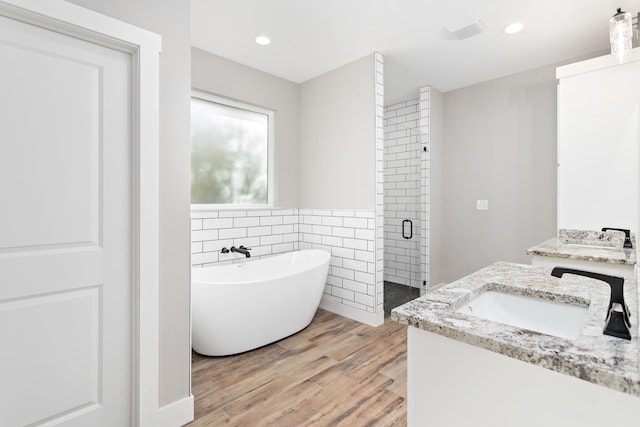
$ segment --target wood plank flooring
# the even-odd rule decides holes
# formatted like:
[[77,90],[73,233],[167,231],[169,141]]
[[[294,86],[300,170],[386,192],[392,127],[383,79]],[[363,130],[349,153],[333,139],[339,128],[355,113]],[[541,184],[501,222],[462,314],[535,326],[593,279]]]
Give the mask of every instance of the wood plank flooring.
[[299,333],[275,343],[250,352],[228,357],[206,357],[193,352],[192,359],[192,390],[195,397],[195,420],[187,426],[267,426],[288,427],[311,426],[406,426],[406,327],[387,318],[382,326],[374,328],[320,309],[310,325]]

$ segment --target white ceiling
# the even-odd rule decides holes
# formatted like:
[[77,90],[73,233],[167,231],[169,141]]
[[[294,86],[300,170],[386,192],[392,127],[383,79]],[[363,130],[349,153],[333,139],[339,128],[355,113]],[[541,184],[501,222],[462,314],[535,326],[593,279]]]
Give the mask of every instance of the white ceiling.
[[[640,10],[640,0],[357,0],[192,0],[192,45],[218,55],[294,82],[300,83],[377,51],[385,56],[385,101],[387,105],[417,97],[417,88],[429,84],[444,92],[487,80],[546,65],[609,48],[608,21],[618,7],[635,14]],[[465,40],[454,39],[445,28],[471,19],[480,14],[490,26],[486,32]],[[502,28],[514,21],[525,23],[525,30],[515,35],[502,34]],[[257,45],[253,40],[260,34],[267,34],[273,42],[267,47]]]

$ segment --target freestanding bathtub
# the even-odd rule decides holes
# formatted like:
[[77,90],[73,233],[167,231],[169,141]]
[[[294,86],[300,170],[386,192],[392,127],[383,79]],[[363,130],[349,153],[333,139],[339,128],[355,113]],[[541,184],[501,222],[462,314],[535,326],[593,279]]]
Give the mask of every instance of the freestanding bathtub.
[[305,328],[311,321],[319,305],[327,277],[331,253],[323,250],[311,249],[286,253],[258,260],[229,265],[197,268],[192,269],[192,347],[198,353],[211,356],[231,355],[254,349],[287,337]]

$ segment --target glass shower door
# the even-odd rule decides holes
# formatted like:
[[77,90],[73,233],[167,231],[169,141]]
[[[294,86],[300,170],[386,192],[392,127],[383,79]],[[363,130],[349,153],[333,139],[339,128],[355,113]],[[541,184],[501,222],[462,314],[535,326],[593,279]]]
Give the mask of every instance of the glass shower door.
[[388,118],[385,125],[384,170],[384,219],[385,223],[384,242],[385,265],[384,269],[385,291],[385,306],[403,303],[419,296],[423,283],[421,255],[424,251],[421,250],[423,216],[422,212],[423,204],[423,139],[420,134],[416,120],[400,123]]

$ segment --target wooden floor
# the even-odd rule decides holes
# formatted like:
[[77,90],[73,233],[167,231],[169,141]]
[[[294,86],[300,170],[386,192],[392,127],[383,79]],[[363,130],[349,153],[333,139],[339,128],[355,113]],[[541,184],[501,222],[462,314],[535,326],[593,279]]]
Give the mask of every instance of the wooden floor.
[[222,425],[295,427],[302,426],[406,426],[406,327],[387,318],[382,326],[374,328],[319,309],[314,319],[304,331],[268,346],[239,355],[226,357],[205,357],[193,352],[192,361],[192,390],[195,397],[195,419],[189,426],[218,426]]

